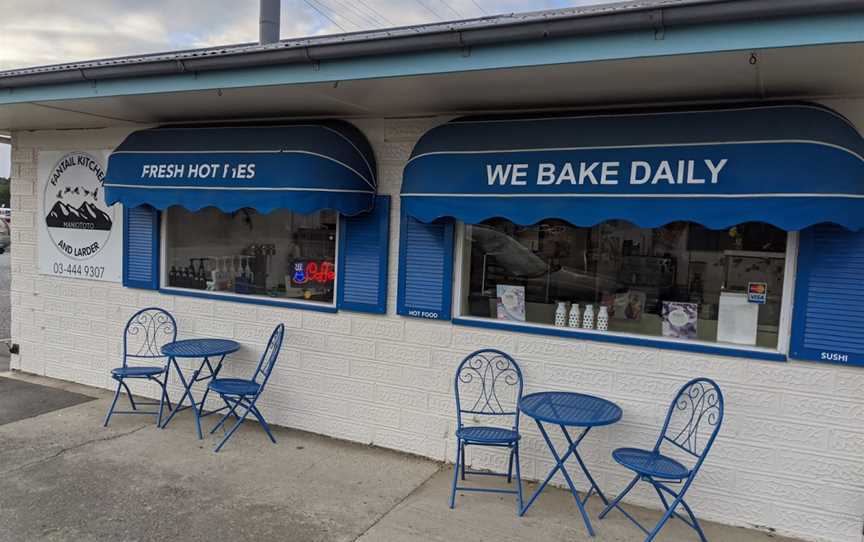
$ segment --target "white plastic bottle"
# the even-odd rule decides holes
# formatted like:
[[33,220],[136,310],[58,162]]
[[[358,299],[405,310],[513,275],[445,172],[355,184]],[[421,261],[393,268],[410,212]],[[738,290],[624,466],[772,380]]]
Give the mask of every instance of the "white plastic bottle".
[[602,306],[601,304],[597,317],[597,330],[603,332],[608,331],[609,321],[609,317],[608,310],[607,306]]
[[582,326],[585,329],[594,329],[594,308],[592,304],[587,304],[583,313]]
[[572,303],[571,308],[569,314],[568,323],[568,327],[573,328],[579,328],[580,326],[581,315],[580,314],[579,303]]
[[554,322],[556,327],[561,327],[565,326],[567,316],[566,303],[559,300],[557,308],[555,312],[555,318]]

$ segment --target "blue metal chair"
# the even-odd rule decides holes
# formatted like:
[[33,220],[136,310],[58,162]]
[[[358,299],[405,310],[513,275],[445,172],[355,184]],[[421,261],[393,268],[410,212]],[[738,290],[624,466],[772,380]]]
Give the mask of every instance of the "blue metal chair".
[[[149,307],[136,312],[128,321],[124,329],[123,346],[123,366],[112,369],[111,377],[118,382],[112,403],[103,425],[108,426],[112,414],[151,414],[157,416],[157,426],[161,423],[164,405],[167,400],[169,410],[173,408],[167,393],[168,361],[161,351],[163,345],[176,341],[177,333],[176,322],[172,315],[163,309],[155,307]],[[127,384],[125,379],[145,379],[156,383],[161,389],[160,402],[136,402]],[[132,408],[132,411],[114,411],[121,392],[121,388],[125,389]],[[135,366],[129,365],[130,360],[154,360],[164,358],[166,362],[158,366],[150,365]],[[138,410],[138,406],[152,406],[159,405],[159,411],[150,411]]]
[[[255,405],[271,375],[274,366],[278,358],[284,335],[284,324],[278,324],[272,333],[266,347],[251,379],[225,378],[217,378],[211,381],[208,388],[219,395],[225,403],[228,411],[210,432],[211,434],[224,425],[228,418],[233,415],[237,420],[215,449],[218,453],[228,440],[244,421],[250,413],[254,415],[274,445],[276,440],[263,416]],[[245,409],[240,415],[237,408]]]
[[[702,542],[708,542],[703,531],[684,497],[712,446],[721,426],[724,413],[724,398],[718,385],[712,379],[698,378],[688,382],[681,388],[670,406],[660,435],[653,449],[620,448],[613,451],[613,460],[637,474],[618,496],[600,513],[601,520],[613,508],[617,508],[647,535],[645,542],[651,542],[670,518],[674,515],[696,531]],[[647,482],[653,486],[665,509],[665,514],[650,532],[619,505],[620,501],[641,480]],[[661,453],[665,446],[677,450],[694,461],[692,467],[685,466],[682,462]],[[684,507],[689,519],[684,518],[675,511],[679,504]],[[677,493],[666,484],[683,484]]]
[[[517,498],[517,512],[522,512],[522,489],[519,456],[519,402],[522,396],[523,380],[521,369],[512,357],[498,350],[486,349],[469,354],[458,366],[454,380],[457,412],[456,449],[456,459],[449,506],[454,509],[457,490],[466,491],[516,494]],[[504,447],[510,449],[508,470],[506,474],[466,470],[465,449],[469,446]],[[506,476],[509,484],[512,480],[514,464],[517,484],[515,490],[457,486],[459,476],[464,482],[466,474],[479,475]],[[508,428],[495,425],[472,426],[463,424],[463,414],[488,420],[499,419],[505,422],[512,417],[512,425]]]

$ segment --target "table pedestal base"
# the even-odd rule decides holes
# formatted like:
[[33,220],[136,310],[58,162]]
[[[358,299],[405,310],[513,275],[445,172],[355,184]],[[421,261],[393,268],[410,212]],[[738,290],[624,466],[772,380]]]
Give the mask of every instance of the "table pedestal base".
[[[194,371],[190,379],[187,381],[176,359],[172,356],[169,360],[169,366],[173,365],[185,390],[183,395],[167,419],[162,423],[161,428],[165,428],[177,412],[191,408],[193,409],[197,433],[199,440],[203,440],[203,435],[200,418],[223,410],[228,407],[221,408],[205,414],[201,413],[205,403],[209,391],[209,387],[206,389],[200,402],[196,402],[193,398],[191,388],[197,382],[208,380],[215,379],[221,369],[225,356],[223,354],[214,368],[208,357],[204,357],[202,362],[198,369]],[[203,376],[199,376],[204,370],[206,366],[209,374]],[[189,405],[183,407],[183,403],[188,396],[189,401]]]
[[[591,536],[595,534],[585,507],[588,500],[595,491],[607,506],[609,502],[596,483],[578,452],[577,447],[589,432],[590,427],[584,428],[578,438],[574,441],[567,430],[566,426],[560,425],[559,426],[568,443],[567,451],[561,456],[557,451],[552,441],[543,425],[539,420],[535,420],[539,429],[557,463],[520,512],[520,517],[527,511],[555,474],[560,470],[567,483],[588,531]],[[580,499],[575,486],[564,464],[571,455],[575,457],[580,468],[591,485],[584,499]]]

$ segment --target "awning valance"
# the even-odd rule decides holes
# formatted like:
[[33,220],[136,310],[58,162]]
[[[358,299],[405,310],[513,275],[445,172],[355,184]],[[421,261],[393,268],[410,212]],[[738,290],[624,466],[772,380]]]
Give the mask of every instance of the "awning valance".
[[334,209],[345,215],[354,215],[372,209],[376,190],[376,171],[373,153],[364,136],[352,125],[338,120],[271,126],[165,127],[133,132],[110,156],[105,184],[105,197],[108,204],[120,202],[128,206],[147,204],[161,210],[176,204],[194,211],[210,205],[228,213],[247,206],[266,213],[276,209],[288,209],[301,213],[308,213],[324,209]]
[[715,229],[749,221],[767,222],[787,230],[797,230],[816,223],[832,222],[854,230],[864,226],[864,141],[851,124],[839,114],[818,106],[798,104],[684,111],[594,115],[457,119],[431,130],[416,145],[404,174],[401,205],[409,215],[426,222],[448,216],[472,223],[499,216],[527,226],[546,218],[559,218],[584,227],[610,219],[623,219],[647,228],[679,220],[694,221]]

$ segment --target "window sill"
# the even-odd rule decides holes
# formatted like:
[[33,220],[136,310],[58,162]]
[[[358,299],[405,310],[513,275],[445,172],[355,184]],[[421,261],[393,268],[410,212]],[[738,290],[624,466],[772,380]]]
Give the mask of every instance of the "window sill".
[[331,313],[336,313],[338,308],[334,305],[321,304],[312,302],[290,301],[259,297],[236,295],[227,295],[204,291],[189,290],[177,288],[159,288],[160,293],[168,295],[178,295],[199,298],[225,301],[252,304],[271,306],[294,309]]
[[466,317],[459,317],[452,320],[454,325],[511,331],[561,337],[568,337],[583,340],[683,351],[725,356],[783,362],[787,361],[787,355],[766,349],[754,348],[739,348],[732,346],[718,345],[642,337],[604,332],[525,324],[486,319]]

